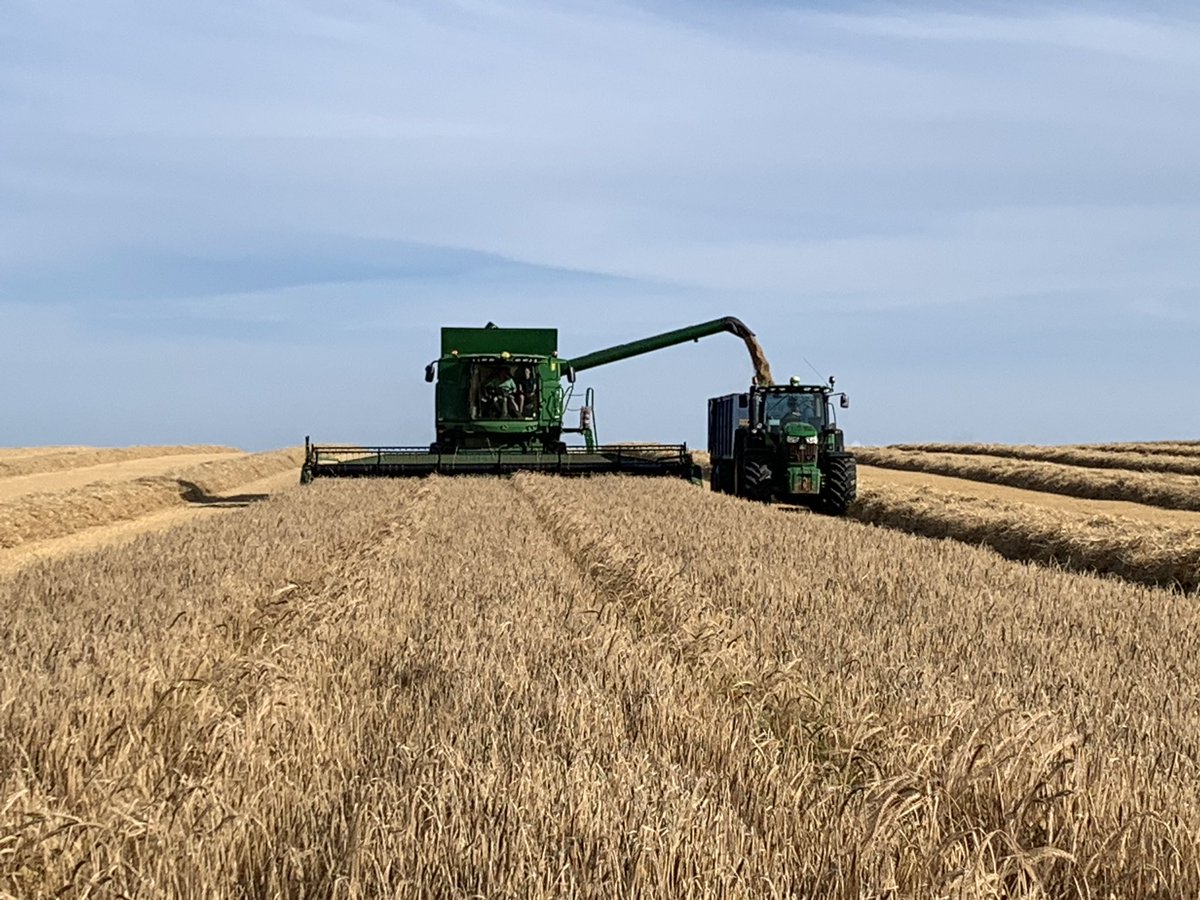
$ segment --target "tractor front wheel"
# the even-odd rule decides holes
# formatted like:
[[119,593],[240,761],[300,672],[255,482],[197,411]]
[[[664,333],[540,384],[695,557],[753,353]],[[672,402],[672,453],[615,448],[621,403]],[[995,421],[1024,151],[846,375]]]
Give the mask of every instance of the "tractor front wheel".
[[856,498],[857,490],[857,478],[856,461],[852,456],[847,455],[828,458],[819,504],[820,511],[829,515],[844,516]]
[[773,491],[773,481],[771,468],[767,463],[754,461],[747,461],[743,464],[742,491],[742,496],[752,500],[767,502],[772,499]]

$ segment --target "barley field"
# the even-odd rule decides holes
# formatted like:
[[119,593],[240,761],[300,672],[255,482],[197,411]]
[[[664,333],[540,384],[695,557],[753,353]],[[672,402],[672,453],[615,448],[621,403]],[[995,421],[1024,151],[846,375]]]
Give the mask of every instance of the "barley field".
[[[152,457],[148,452],[114,457],[115,451],[105,451],[98,462],[86,455],[71,472],[78,477],[68,480],[61,468],[42,469],[18,480],[33,488],[5,498],[4,487],[19,479],[0,477],[0,549],[71,534],[90,527],[138,518],[150,512],[204,499],[227,489],[284,471],[297,471],[304,454],[298,447],[249,455],[219,447],[214,455],[204,451],[213,449],[193,447],[158,456],[169,464],[162,475],[128,476],[129,463]],[[199,463],[175,462],[199,457],[207,461]],[[107,464],[121,463],[112,471]]]
[[1053,462],[1092,468],[1153,472],[1169,472],[1188,475],[1200,475],[1200,454],[1158,453],[1145,451],[1145,445],[1111,445],[1105,449],[1074,446],[1058,446],[930,443],[896,445],[894,449],[907,452],[941,453],[960,455],[974,455]]
[[1110,574],[1136,582],[1191,591],[1200,590],[1200,479],[1188,473],[1200,458],[1182,454],[1189,444],[1172,442],[1061,447],[983,444],[917,444],[855,449],[860,465],[860,497],[851,514],[858,520],[932,537],[949,538],[991,548],[1009,558],[1074,570]]
[[856,519],[934,538],[950,538],[991,548],[1011,559],[1032,561],[1074,570],[1111,574],[1136,582],[1194,591],[1200,588],[1200,517],[1193,523],[1148,521],[1142,518],[1094,511],[1082,515],[1078,510],[939,489],[933,486],[909,486],[887,482],[867,485],[852,512]]
[[1010,560],[987,548],[711,494],[679,481],[609,477],[575,480],[522,475],[511,478],[315,483],[114,546],[34,562],[0,581],[0,779],[0,892],[15,897],[1177,897],[1200,895],[1200,708],[1193,693],[1200,666],[1195,598],[1187,593]]
[[1200,441],[1160,441],[1154,442],[1076,445],[1079,449],[1098,450],[1107,450],[1121,452],[1134,452],[1146,454],[1181,455],[1200,456]]
[[1127,466],[1120,470],[1073,465],[1023,458],[882,448],[856,448],[855,454],[859,461],[872,466],[920,471],[1090,499],[1131,501],[1171,509],[1200,511],[1200,475],[1140,471]]
[[206,445],[187,445],[183,446],[141,446],[117,448],[64,447],[32,448],[15,448],[11,450],[0,450],[0,477],[10,477],[66,470],[139,459],[173,456],[184,456],[205,453],[239,453],[236,449],[224,446]]

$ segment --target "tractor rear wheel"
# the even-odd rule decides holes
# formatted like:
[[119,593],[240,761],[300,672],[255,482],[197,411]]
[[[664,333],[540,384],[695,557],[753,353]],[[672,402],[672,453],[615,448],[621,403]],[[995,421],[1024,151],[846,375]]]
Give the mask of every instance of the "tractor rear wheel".
[[747,461],[743,463],[742,496],[752,500],[767,502],[771,500],[773,495],[772,474],[771,468],[767,463],[755,461]]
[[857,496],[857,472],[855,459],[849,455],[828,458],[819,503],[819,510],[827,515],[844,516]]

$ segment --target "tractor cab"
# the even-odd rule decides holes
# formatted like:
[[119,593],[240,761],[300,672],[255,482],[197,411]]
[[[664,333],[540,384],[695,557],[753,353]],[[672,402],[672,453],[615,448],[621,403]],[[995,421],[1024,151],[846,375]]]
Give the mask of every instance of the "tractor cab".
[[837,427],[836,413],[833,398],[838,398],[840,408],[849,408],[849,398],[845,393],[835,392],[835,379],[831,377],[828,384],[804,385],[794,376],[788,384],[752,388],[749,398],[749,426],[787,443],[803,442],[827,444],[830,450],[842,450],[841,430]]
[[792,426],[802,425],[807,426],[806,431],[819,432],[825,430],[828,419],[827,403],[821,389],[783,387],[762,389],[758,392],[758,419],[768,431],[776,434],[787,433],[802,433],[792,431]]

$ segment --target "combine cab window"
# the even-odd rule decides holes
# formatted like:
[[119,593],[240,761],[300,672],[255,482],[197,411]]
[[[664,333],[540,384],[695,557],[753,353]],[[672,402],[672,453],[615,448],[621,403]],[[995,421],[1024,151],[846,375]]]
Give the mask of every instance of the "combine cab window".
[[516,362],[504,364],[477,364],[474,368],[471,389],[471,405],[472,419],[537,419],[540,406],[540,382],[535,365]]
[[787,424],[801,422],[811,425],[820,431],[826,427],[825,405],[823,396],[813,393],[795,393],[767,395],[764,400],[763,416],[762,420],[769,430],[777,431]]

